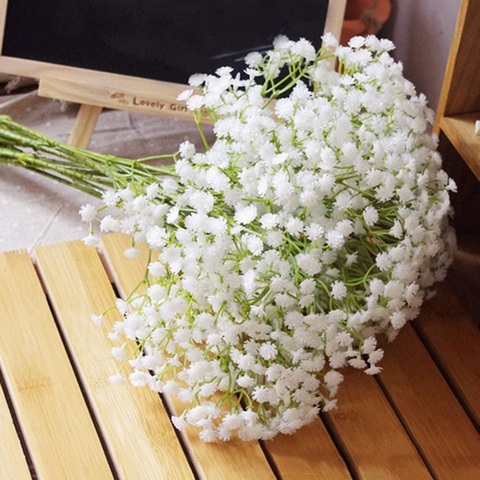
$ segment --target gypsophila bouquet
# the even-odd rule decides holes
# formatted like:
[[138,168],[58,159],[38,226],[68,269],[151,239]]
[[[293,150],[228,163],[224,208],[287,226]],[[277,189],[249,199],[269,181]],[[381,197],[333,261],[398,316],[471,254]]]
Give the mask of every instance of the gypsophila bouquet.
[[[291,433],[312,420],[322,408],[326,410],[335,406],[335,395],[343,377],[340,369],[348,365],[371,374],[379,373],[383,351],[377,347],[377,336],[384,333],[392,340],[403,325],[417,316],[431,284],[444,278],[455,240],[446,222],[450,207],[448,192],[455,186],[442,169],[434,138],[427,132],[433,118],[423,95],[418,96],[388,52],[393,44],[373,37],[352,39],[349,47],[341,47],[328,35],[318,53],[306,39],[295,42],[280,36],[266,55],[249,54],[244,78],[233,76],[230,68],[220,68],[215,75],[194,75],[182,99],[198,115],[207,113],[214,123],[215,143],[204,152],[197,152],[190,142],[181,144],[174,175],[160,180],[139,193],[127,188],[104,195],[105,204],[120,208],[120,216],[105,216],[100,225],[103,232],[126,232],[160,254],[149,266],[150,279],[146,289],[121,306],[125,318],[115,325],[112,339],[136,345],[133,354],[117,348],[115,353],[135,367],[129,381],[178,397],[187,406],[173,421],[180,430],[189,424],[199,428],[202,440],[228,440],[235,434],[244,440],[272,438],[276,433]],[[339,68],[332,69],[332,49]]]
[[[129,379],[133,384],[178,397],[186,407],[173,421],[178,429],[194,425],[203,440],[268,439],[279,433],[292,433],[336,404],[335,395],[343,379],[342,368],[349,366],[376,375],[383,352],[376,342],[381,334],[392,340],[406,323],[415,318],[435,282],[444,279],[456,241],[448,222],[449,192],[456,188],[441,167],[436,141],[429,131],[434,116],[423,95],[417,95],[413,85],[403,77],[401,66],[390,57],[391,42],[371,36],[352,38],[348,47],[339,46],[334,38],[327,34],[318,53],[308,41],[278,37],[267,54],[249,53],[244,76],[232,75],[231,68],[220,68],[215,75],[193,75],[190,89],[180,95],[199,122],[207,114],[213,123],[216,140],[201,153],[188,141],[180,145],[174,164],[148,182],[131,176],[127,186],[103,194],[104,206],[117,210],[100,218],[100,232],[122,232],[131,235],[134,244],[126,253],[135,257],[137,243],[146,242],[153,253],[143,288],[116,304],[123,315],[109,336],[119,344],[112,350],[116,358],[134,367]],[[81,209],[82,218],[93,224],[99,213],[88,204]],[[95,243],[94,227],[85,241]]]

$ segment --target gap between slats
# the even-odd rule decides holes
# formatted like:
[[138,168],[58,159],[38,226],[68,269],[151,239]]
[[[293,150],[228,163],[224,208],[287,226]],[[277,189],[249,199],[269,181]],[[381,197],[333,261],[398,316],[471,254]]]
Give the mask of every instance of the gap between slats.
[[26,479],[36,480],[38,477],[34,467],[33,462],[19,423],[3,374],[0,367],[0,397],[1,419],[0,426],[3,433],[1,440],[0,450],[5,453],[3,468],[8,468],[8,475],[15,475],[15,480]]
[[[416,324],[413,328],[438,369],[441,373],[446,382],[472,424],[480,434],[480,423],[477,415],[470,405],[468,400],[463,392],[460,384],[455,379],[447,365],[444,361],[441,356],[436,350],[434,345],[421,329]],[[478,362],[476,365],[480,365]]]
[[[480,396],[479,392],[480,384],[480,329],[445,283],[439,289],[437,296],[432,299],[432,305],[428,305],[425,312],[413,326],[415,331],[438,368],[478,432],[480,432]],[[432,321],[432,316],[436,316],[437,321]],[[448,347],[444,344],[448,340]]]

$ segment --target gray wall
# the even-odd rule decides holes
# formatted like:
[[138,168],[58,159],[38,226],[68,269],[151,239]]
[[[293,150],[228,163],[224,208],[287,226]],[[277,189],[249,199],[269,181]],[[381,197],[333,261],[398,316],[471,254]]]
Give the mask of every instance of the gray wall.
[[392,12],[390,18],[379,33],[379,36],[384,36],[391,39],[397,45],[393,56],[404,64],[404,76],[415,84],[417,91],[425,94],[431,108],[436,109],[454,30],[457,16],[461,0],[392,0]]

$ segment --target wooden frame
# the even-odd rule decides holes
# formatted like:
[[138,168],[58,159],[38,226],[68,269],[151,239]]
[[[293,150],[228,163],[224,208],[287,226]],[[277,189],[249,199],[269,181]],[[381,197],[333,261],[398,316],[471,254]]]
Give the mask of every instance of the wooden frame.
[[[74,102],[82,105],[70,137],[70,143],[86,147],[102,108],[125,110],[191,120],[192,116],[184,104],[177,101],[177,95],[186,89],[186,85],[104,72],[12,57],[1,55],[2,51],[8,0],[0,0],[0,37],[3,41],[0,45],[0,68],[3,72],[39,79],[38,95],[46,97]],[[331,32],[339,39],[343,21],[346,0],[330,0],[328,7],[324,32]]]
[[480,136],[475,134],[475,123],[480,117],[480,63],[475,53],[480,47],[480,35],[478,34],[480,26],[480,3],[476,0],[462,0],[459,10],[457,21],[439,101],[434,129],[437,134],[443,133],[458,152],[475,175],[480,181]]

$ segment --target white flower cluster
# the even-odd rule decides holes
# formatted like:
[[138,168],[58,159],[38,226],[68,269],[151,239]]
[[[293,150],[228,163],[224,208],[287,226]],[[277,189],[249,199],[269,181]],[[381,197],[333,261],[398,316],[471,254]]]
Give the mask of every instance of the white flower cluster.
[[[138,195],[132,188],[106,194],[105,204],[121,208],[119,217],[107,216],[101,221],[102,232],[126,232],[159,253],[149,267],[150,279],[145,291],[117,304],[124,316],[110,335],[123,346],[114,348],[115,357],[134,366],[130,382],[180,397],[186,409],[172,420],[177,427],[196,426],[203,441],[228,440],[235,435],[244,440],[271,438],[278,433],[291,433],[311,421],[320,410],[335,407],[335,395],[343,377],[341,369],[349,365],[375,375],[384,352],[376,345],[379,333],[393,339],[401,327],[418,315],[421,304],[435,282],[444,279],[456,238],[448,225],[449,193],[455,186],[442,169],[435,138],[428,132],[433,116],[423,95],[417,94],[389,53],[392,43],[372,36],[354,38],[348,47],[338,46],[332,36],[326,36],[319,53],[305,39],[295,42],[280,36],[266,55],[249,54],[244,78],[233,76],[229,68],[219,69],[215,75],[192,76],[192,89],[181,95],[191,110],[206,112],[214,119],[215,143],[204,152],[197,152],[190,142],[182,144],[174,167],[176,175],[160,179]],[[127,353],[126,343],[134,344],[134,353]],[[86,207],[83,214],[91,220],[92,212]],[[332,54],[338,68],[332,69]]]

